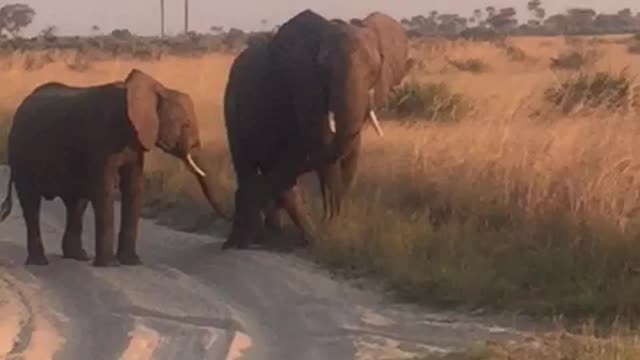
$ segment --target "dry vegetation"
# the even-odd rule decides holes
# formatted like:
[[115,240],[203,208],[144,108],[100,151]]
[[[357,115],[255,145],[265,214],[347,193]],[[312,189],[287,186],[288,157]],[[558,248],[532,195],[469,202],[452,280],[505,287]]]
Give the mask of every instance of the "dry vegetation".
[[[432,40],[414,44],[413,55],[420,60],[388,109],[385,127],[385,138],[378,138],[368,129],[358,179],[340,221],[326,226],[323,238],[312,251],[318,261],[346,272],[378,276],[408,299],[433,303],[480,305],[533,313],[560,313],[573,317],[610,317],[620,315],[636,320],[640,314],[640,138],[639,100],[634,75],[640,73],[638,58],[627,51],[632,40],[611,37],[593,41],[534,37],[513,39],[507,43]],[[207,148],[200,156],[213,174],[228,207],[232,207],[234,180],[227,153],[221,107],[222,93],[233,54],[211,54],[200,57],[179,58],[168,56],[160,61],[125,59],[94,63],[82,72],[71,70],[63,60],[54,59],[44,67],[28,72],[11,66],[0,72],[4,86],[0,104],[1,111],[10,113],[23,96],[38,83],[54,79],[83,86],[121,78],[135,65],[169,85],[189,92],[195,99]],[[211,223],[210,213],[182,166],[156,151],[150,159],[148,175],[148,205],[153,214],[170,212],[184,229],[198,230]],[[488,66],[481,72],[462,71],[450,66],[450,59],[480,59]],[[572,359],[607,359],[587,354],[579,341],[571,338],[564,353]],[[596,346],[595,352],[610,348],[637,353],[637,342],[625,339]],[[561,67],[555,63],[570,53],[582,54],[581,62]],[[493,355],[460,358],[479,359],[523,358]],[[315,212],[319,207],[311,187],[310,197]],[[14,54],[12,62],[26,55]],[[566,109],[567,98],[575,105]],[[616,359],[632,358],[622,353]]]

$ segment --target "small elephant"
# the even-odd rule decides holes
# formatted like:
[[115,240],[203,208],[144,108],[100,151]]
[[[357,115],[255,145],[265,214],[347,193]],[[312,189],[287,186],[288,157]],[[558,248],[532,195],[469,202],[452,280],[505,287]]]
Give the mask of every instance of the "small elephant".
[[[66,225],[62,241],[62,251],[65,258],[85,261],[89,259],[82,245],[82,218],[88,203],[92,204],[95,215],[95,232],[96,250],[94,266],[140,265],[136,247],[138,221],[143,200],[143,180],[144,154],[155,146],[183,161],[195,176],[209,202],[218,213],[223,214],[201,169],[192,158],[192,152],[200,147],[198,127],[193,102],[187,94],[166,87],[140,70],[133,69],[123,81],[88,87],[74,87],[54,82],[41,85],[25,98],[16,111],[8,140],[8,159],[11,172],[7,196],[0,209],[0,222],[6,219],[12,209],[12,184],[16,188],[27,230],[27,265],[48,265],[41,237],[39,218],[42,197],[48,201],[60,196],[66,207]],[[114,255],[114,196],[117,186],[121,192],[121,225],[118,237],[117,255]]]
[[392,87],[400,83],[412,63],[408,56],[408,40],[401,25],[386,15],[376,12],[361,20],[353,20],[349,23],[338,20],[330,21],[307,9],[284,23],[272,37],[252,44],[237,57],[232,65],[225,93],[224,106],[228,140],[238,183],[236,206],[231,233],[223,248],[245,248],[258,237],[263,211],[269,216],[269,203],[285,207],[294,222],[302,229],[308,242],[314,240],[313,223],[303,207],[297,182],[300,175],[314,170],[319,176],[326,219],[337,215],[344,196],[355,179],[361,143],[361,132],[365,123],[369,122],[383,135],[373,109],[383,106]]

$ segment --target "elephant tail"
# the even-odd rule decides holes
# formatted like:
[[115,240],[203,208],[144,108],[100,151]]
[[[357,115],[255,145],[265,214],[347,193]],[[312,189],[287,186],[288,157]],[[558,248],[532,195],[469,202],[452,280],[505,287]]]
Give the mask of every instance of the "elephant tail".
[[0,207],[0,223],[4,221],[10,214],[12,210],[12,202],[13,196],[12,192],[14,180],[13,178],[13,174],[11,174],[10,177],[7,188],[7,194],[5,199]]

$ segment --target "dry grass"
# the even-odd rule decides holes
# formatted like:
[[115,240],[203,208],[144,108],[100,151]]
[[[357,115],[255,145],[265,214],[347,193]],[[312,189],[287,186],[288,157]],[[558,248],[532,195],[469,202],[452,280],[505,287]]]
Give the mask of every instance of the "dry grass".
[[579,334],[572,334],[565,332],[549,333],[537,338],[531,338],[521,342],[497,342],[479,345],[465,351],[446,354],[432,354],[414,360],[536,360],[540,359],[551,360],[632,360],[640,358],[640,338],[636,335],[625,331],[610,337],[604,338],[595,335],[591,328],[582,329]]
[[[318,260],[335,268],[375,275],[387,282],[402,295],[413,300],[449,304],[479,304],[530,312],[561,313],[572,316],[627,315],[634,317],[640,313],[640,247],[636,242],[640,234],[640,143],[637,139],[640,125],[636,116],[594,112],[587,115],[565,116],[543,124],[529,120],[530,111],[543,106],[543,90],[557,79],[549,69],[549,59],[573,46],[560,39],[521,38],[510,42],[528,56],[527,61],[517,61],[496,45],[461,41],[424,43],[411,51],[423,61],[409,77],[413,81],[445,82],[448,88],[473,102],[475,110],[459,123],[405,125],[399,122],[385,122],[385,138],[374,137],[368,128],[359,177],[340,221],[324,227],[323,240],[312,250]],[[202,156],[230,208],[235,185],[228,158],[220,103],[232,55],[210,55],[200,58],[167,58],[159,62],[125,61],[94,63],[84,72],[71,71],[65,63],[58,60],[27,73],[13,68],[0,73],[5,89],[0,107],[10,112],[25,94],[42,81],[59,80],[83,86],[123,78],[132,66],[148,72],[166,84],[191,93],[196,103],[207,147]],[[182,166],[163,155],[154,152],[148,165],[149,206],[156,210],[176,207],[191,212],[183,228],[197,229],[210,221],[210,213]],[[622,43],[593,44],[602,55],[590,66],[603,71],[619,71],[629,65],[633,75],[640,70]],[[491,66],[492,72],[477,74],[448,71],[446,58],[481,58]]]

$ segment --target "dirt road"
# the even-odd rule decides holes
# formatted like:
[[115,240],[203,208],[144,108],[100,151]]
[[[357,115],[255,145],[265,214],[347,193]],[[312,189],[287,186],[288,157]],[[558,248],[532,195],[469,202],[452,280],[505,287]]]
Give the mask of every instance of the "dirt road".
[[[139,252],[145,264],[139,267],[95,268],[86,263],[63,260],[60,255],[60,242],[64,225],[64,212],[60,201],[44,202],[41,218],[42,231],[50,262],[48,267],[25,267],[25,232],[19,206],[15,206],[12,216],[0,226],[0,359],[182,359],[319,359],[402,359],[426,351],[449,351],[483,340],[519,336],[515,331],[485,319],[481,320],[454,314],[431,312],[403,305],[391,304],[380,295],[357,289],[343,282],[332,280],[324,271],[294,256],[258,251],[220,251],[221,238],[177,232],[144,220],[141,226]],[[90,211],[85,218],[85,245],[93,251],[93,215]],[[0,168],[0,197],[4,197],[8,173],[6,168]]]

